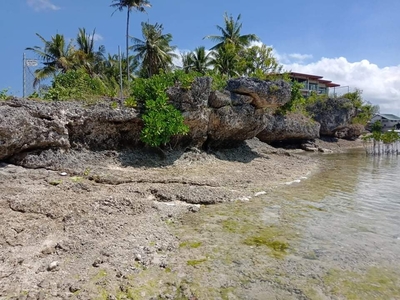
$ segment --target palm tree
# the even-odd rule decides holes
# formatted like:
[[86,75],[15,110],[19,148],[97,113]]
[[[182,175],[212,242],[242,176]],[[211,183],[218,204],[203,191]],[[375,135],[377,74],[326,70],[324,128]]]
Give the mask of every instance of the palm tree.
[[25,49],[34,52],[39,58],[43,62],[44,67],[35,71],[35,75],[34,86],[40,82],[40,80],[56,75],[59,71],[60,72],[64,73],[73,67],[72,57],[74,50],[72,40],[67,44],[63,35],[57,34],[50,39],[52,40],[47,40],[40,35],[41,34],[36,33],[36,34],[44,44],[43,48],[39,46],[29,47]]
[[132,38],[134,45],[129,48],[136,52],[136,57],[142,64],[143,71],[150,77],[153,75],[158,74],[160,69],[169,70],[173,64],[171,59],[179,57],[173,52],[177,47],[170,45],[172,38],[172,34],[163,34],[163,25],[157,23],[153,25],[151,24],[142,22],[142,30],[143,40],[136,38]]
[[192,52],[189,52],[185,53],[181,53],[182,67],[185,73],[189,73],[193,68],[193,54]]
[[96,71],[98,65],[101,61],[105,60],[104,53],[105,55],[105,48],[102,44],[96,52],[94,48],[95,40],[94,42],[95,35],[95,31],[94,29],[91,35],[87,34],[85,28],[79,28],[79,31],[76,40],[78,48],[73,54],[75,62],[75,68],[79,68],[84,67],[89,75],[93,76]]
[[[129,61],[129,31],[130,13],[133,9],[139,12],[145,12],[145,8],[147,7],[151,7],[150,1],[146,0],[114,0],[111,2],[113,2],[110,6],[117,9],[113,12],[115,13],[116,10],[123,11],[125,7],[127,10],[126,36],[126,56]],[[129,67],[130,65],[128,62],[126,65],[127,75],[127,77],[130,78],[130,71]]]
[[223,75],[229,76],[227,78],[233,77],[239,75],[237,69],[238,69],[239,57],[237,54],[236,49],[233,45],[227,44],[213,51],[212,54],[213,56],[210,63],[214,66],[214,70]]
[[210,52],[206,54],[206,51],[204,46],[196,48],[192,54],[192,68],[193,70],[202,74],[205,74],[211,65],[211,52]]
[[226,44],[232,44],[239,49],[250,45],[250,43],[255,41],[259,41],[259,38],[254,34],[241,35],[242,23],[240,23],[241,15],[239,14],[235,21],[232,16],[228,16],[225,12],[224,19],[224,27],[217,25],[217,29],[221,32],[221,35],[210,35],[205,37],[205,39],[210,39],[218,43],[210,49],[215,50],[221,47]]

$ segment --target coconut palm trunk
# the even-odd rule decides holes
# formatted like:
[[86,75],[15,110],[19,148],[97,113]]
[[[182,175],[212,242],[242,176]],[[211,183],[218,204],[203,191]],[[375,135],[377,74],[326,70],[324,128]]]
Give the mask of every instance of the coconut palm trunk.
[[129,49],[129,32],[130,14],[130,9],[127,9],[127,18],[126,35],[126,53],[127,63],[127,67],[126,72],[127,70],[127,76],[129,82],[130,80],[130,66]]

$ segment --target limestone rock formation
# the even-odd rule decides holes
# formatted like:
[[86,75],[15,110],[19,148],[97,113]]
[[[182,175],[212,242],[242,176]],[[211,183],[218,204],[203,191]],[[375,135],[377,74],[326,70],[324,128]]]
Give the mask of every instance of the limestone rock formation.
[[334,137],[337,130],[345,127],[350,124],[352,119],[356,115],[356,110],[354,106],[350,100],[345,98],[330,98],[325,101],[316,102],[316,103],[306,108],[316,121],[321,124],[320,133],[321,136],[329,136]]
[[138,144],[142,123],[135,110],[126,108],[122,109],[111,109],[109,105],[102,104],[86,107],[80,102],[47,102],[13,99],[13,100],[0,102],[0,160],[5,159],[20,153],[45,150],[53,148],[66,149],[73,147],[83,147],[94,150],[116,149]]
[[[20,161],[25,160],[30,167],[45,166],[40,164],[41,156],[55,161],[62,156],[62,152],[69,149],[108,150],[137,147],[141,147],[140,136],[143,124],[138,110],[120,105],[116,108],[112,108],[109,102],[105,101],[89,106],[77,101],[64,101],[50,102],[16,99],[0,102],[0,160]],[[253,138],[267,127],[269,120],[265,108],[282,105],[290,100],[290,85],[282,81],[270,82],[246,78],[242,78],[229,81],[227,90],[220,92],[211,91],[212,78],[202,77],[196,79],[189,89],[177,85],[168,89],[167,94],[171,104],[182,112],[186,124],[190,127],[189,135],[176,137],[174,142],[183,147],[190,146],[217,146],[230,144]]]
[[226,106],[213,110],[210,116],[208,135],[210,144],[215,145],[230,145],[236,142],[242,141],[253,138],[262,130],[264,129],[267,124],[267,118],[263,109],[257,109],[253,106],[249,104],[244,104],[239,106]]
[[276,108],[283,105],[289,101],[291,96],[291,87],[289,83],[283,80],[271,81],[258,80],[253,78],[241,77],[242,78],[233,79],[229,80],[226,89],[231,92],[236,94],[245,95],[249,96],[253,98],[251,104],[257,108],[265,108],[269,107]]
[[335,136],[338,138],[350,140],[355,140],[362,134],[365,129],[363,125],[357,124],[351,124],[342,128],[338,128],[335,133]]
[[179,86],[180,85],[172,87],[166,91],[172,105],[176,108],[181,111],[185,119],[185,124],[189,126],[190,130],[189,134],[187,136],[179,137],[178,142],[185,144],[191,144],[200,148],[207,138],[208,126],[211,110],[208,106],[208,103],[211,92],[212,79],[208,77],[196,78],[192,84],[190,89],[186,89]]
[[289,113],[285,115],[268,115],[268,124],[266,128],[260,132],[257,136],[261,141],[269,143],[283,141],[292,141],[313,140],[311,139],[319,138],[320,124],[309,118],[301,114],[295,113]]

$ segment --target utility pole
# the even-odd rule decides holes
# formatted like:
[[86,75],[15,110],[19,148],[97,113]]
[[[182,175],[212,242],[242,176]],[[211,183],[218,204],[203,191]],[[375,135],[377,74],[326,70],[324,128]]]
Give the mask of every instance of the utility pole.
[[23,53],[23,98],[25,98],[26,94],[26,68],[25,63],[26,65],[26,60],[25,53]]
[[122,74],[122,70],[121,53],[120,46],[118,46],[119,65],[120,77],[120,99],[124,98],[123,97],[123,85]]

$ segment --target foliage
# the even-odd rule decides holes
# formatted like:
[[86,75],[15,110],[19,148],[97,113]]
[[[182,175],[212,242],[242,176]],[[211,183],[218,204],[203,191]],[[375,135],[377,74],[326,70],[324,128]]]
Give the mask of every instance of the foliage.
[[228,76],[225,75],[215,71],[216,70],[209,70],[206,75],[212,78],[212,87],[211,87],[213,91],[221,91],[225,89],[227,85]]
[[133,108],[137,107],[137,102],[133,96],[128,97],[124,102],[124,105],[127,107]]
[[126,71],[126,76],[129,81],[131,74],[130,62],[129,49],[129,32],[130,14],[132,10],[134,10],[140,12],[145,12],[145,8],[147,7],[151,7],[150,1],[146,0],[113,0],[111,5],[110,6],[116,9],[114,12],[118,10],[122,12],[125,8],[127,9],[126,30],[126,51],[125,55],[127,59],[127,64],[125,65]]
[[9,95],[8,94],[9,89],[5,88],[7,89],[0,90],[0,100],[7,100],[12,97]]
[[372,117],[379,111],[379,107],[378,106],[374,106],[370,104],[365,102],[362,97],[362,91],[358,89],[357,88],[354,92],[350,92],[343,95],[342,97],[345,98],[349,99],[353,105],[356,109],[356,116],[353,118],[352,123],[355,124],[360,124],[365,126]]
[[390,131],[383,133],[380,131],[373,131],[372,134],[367,135],[363,137],[363,140],[366,141],[370,141],[372,140],[377,142],[381,141],[385,144],[390,144],[400,141],[400,134],[394,131]]
[[239,52],[240,59],[238,68],[239,68],[238,72],[243,76],[253,77],[261,79],[266,79],[268,74],[272,73],[273,74],[281,73],[282,67],[277,60],[273,55],[273,48],[267,46],[263,44],[262,46],[255,46],[249,47],[244,49]]
[[211,58],[212,52],[207,52],[203,46],[202,47],[198,47],[192,52],[182,55],[183,69],[186,72],[194,71],[204,75],[210,68],[212,64],[211,63]]
[[56,76],[52,86],[44,96],[44,99],[49,100],[67,100],[74,99],[85,100],[90,99],[94,96],[102,96],[107,95],[107,90],[103,82],[98,78],[93,78],[89,76],[83,68],[78,70],[73,70],[62,73]]
[[298,112],[305,113],[306,100],[303,96],[300,90],[304,88],[304,85],[298,82],[294,81],[292,83],[291,93],[291,97],[290,101],[276,111],[280,114],[285,114],[288,112]]
[[209,35],[204,38],[209,39],[218,43],[210,49],[213,50],[217,50],[228,44],[232,45],[239,50],[250,45],[251,42],[259,41],[259,38],[254,34],[241,35],[242,23],[240,23],[241,15],[239,14],[235,21],[231,14],[229,17],[227,13],[224,14],[224,22],[223,26],[216,26],[221,35]]
[[240,58],[236,46],[231,44],[227,44],[220,47],[213,52],[213,57],[211,61],[215,71],[222,75],[224,75],[229,78],[233,77],[237,77],[240,75],[238,71]]
[[182,134],[188,134],[189,128],[184,123],[184,119],[181,113],[170,104],[168,104],[168,98],[166,94],[160,94],[155,100],[147,100],[145,103],[146,113],[143,115],[144,127],[141,134],[141,140],[146,144],[153,147],[157,147],[161,145],[165,145],[173,135]]
[[36,34],[44,44],[43,48],[39,46],[29,47],[25,49],[32,51],[37,55],[44,65],[43,68],[37,69],[35,72],[35,78],[34,85],[38,84],[40,80],[51,77],[55,75],[60,72],[66,73],[65,72],[72,68],[72,62],[73,46],[71,40],[68,44],[65,40],[64,35],[58,34],[54,36],[49,40],[47,40],[39,34],[37,32]]
[[161,95],[163,95],[169,87],[171,87],[178,83],[179,83],[182,88],[190,89],[191,85],[195,78],[200,76],[201,74],[194,72],[186,73],[182,70],[176,70],[173,72],[167,72],[169,73],[161,72],[160,74],[152,76],[151,78],[137,78],[131,83],[132,97],[138,102],[143,103],[150,99],[155,99]]
[[162,24],[150,24],[142,21],[142,32],[143,40],[136,38],[132,38],[134,44],[130,48],[136,53],[136,57],[142,65],[141,67],[143,71],[142,75],[149,77],[159,73],[161,71],[159,70],[170,71],[173,64],[172,59],[178,56],[173,52],[176,48],[175,46],[171,46],[172,36],[171,34],[163,34],[164,29]]
[[381,133],[383,128],[383,126],[380,120],[376,121],[372,126],[371,131],[373,132],[377,132]]
[[146,144],[153,147],[156,147],[167,144],[172,136],[180,134],[187,134],[189,129],[184,123],[184,119],[181,113],[168,102],[168,98],[165,91],[170,87],[178,83],[182,88],[190,88],[191,83],[199,74],[194,72],[188,73],[180,70],[175,72],[165,73],[163,72],[150,78],[139,78],[132,82],[132,99],[144,104],[145,112],[142,118],[144,122],[144,127],[141,134],[141,140]]

